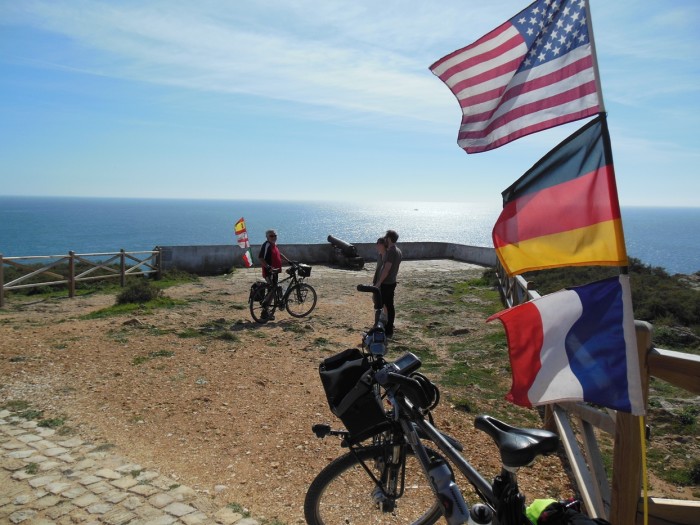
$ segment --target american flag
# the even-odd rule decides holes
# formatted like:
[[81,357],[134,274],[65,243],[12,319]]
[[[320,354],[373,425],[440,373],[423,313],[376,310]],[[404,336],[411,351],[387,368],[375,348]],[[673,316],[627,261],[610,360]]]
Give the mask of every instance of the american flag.
[[476,153],[496,148],[523,136],[562,124],[594,115],[602,110],[597,88],[595,60],[588,29],[588,12],[586,0],[538,0],[509,20],[472,44],[447,55],[430,66],[430,70],[444,82],[456,96],[463,114],[457,144],[469,153]]

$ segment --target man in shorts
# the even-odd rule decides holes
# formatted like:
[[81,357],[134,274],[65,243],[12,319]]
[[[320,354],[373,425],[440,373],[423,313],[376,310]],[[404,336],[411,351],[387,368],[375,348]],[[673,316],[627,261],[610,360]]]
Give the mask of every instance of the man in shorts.
[[396,279],[402,258],[402,254],[400,249],[396,245],[399,235],[393,230],[387,230],[385,235],[386,243],[386,252],[380,276],[375,285],[380,288],[382,299],[387,317],[387,323],[385,327],[387,337],[393,337],[395,315],[394,296],[397,283]]

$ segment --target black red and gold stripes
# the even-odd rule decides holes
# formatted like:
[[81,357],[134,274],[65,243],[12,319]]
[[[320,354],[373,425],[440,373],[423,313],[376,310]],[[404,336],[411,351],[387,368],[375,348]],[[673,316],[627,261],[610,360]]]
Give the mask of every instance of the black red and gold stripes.
[[504,207],[493,229],[493,241],[498,257],[510,276],[533,270],[565,266],[588,265],[627,265],[627,260],[614,172],[605,118],[601,115],[580,129],[545,156],[517,181],[503,192]]

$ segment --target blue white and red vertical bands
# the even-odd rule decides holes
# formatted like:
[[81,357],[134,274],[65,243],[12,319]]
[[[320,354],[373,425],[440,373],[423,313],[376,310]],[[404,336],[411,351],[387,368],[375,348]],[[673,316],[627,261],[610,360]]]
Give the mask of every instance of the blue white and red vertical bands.
[[596,85],[594,56],[588,32],[586,0],[538,0],[509,20],[472,44],[440,59],[429,69],[444,82],[456,96],[463,114],[457,143],[470,154],[496,148],[520,137],[595,114],[600,111],[600,103]]
[[562,401],[585,401],[641,416],[645,413],[628,274],[584,285],[560,291],[503,311],[491,316],[488,321],[499,319],[505,326],[513,377],[511,389],[506,398],[518,405],[527,406],[540,405]]

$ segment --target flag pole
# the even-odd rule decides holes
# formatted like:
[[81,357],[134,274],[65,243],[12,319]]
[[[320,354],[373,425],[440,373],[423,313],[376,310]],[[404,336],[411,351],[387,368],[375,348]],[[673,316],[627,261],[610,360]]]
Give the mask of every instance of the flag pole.
[[[602,112],[601,117],[603,144],[607,155],[610,160],[613,167],[614,167],[614,162],[610,136],[607,121],[607,115]],[[616,176],[612,181],[612,190],[614,191],[615,197],[619,208],[619,198],[617,188]],[[619,273],[623,275],[629,275],[629,256],[628,259],[628,264],[624,266],[619,267]],[[622,237],[622,242],[625,248],[625,255],[627,255],[626,243],[624,233],[624,227],[621,223],[621,229],[620,233]],[[622,222],[622,217],[619,218]]]
[[586,21],[587,25],[593,60],[593,65],[595,76],[596,87],[599,103],[600,112],[604,114],[605,109],[601,82],[596,50],[592,20],[592,14],[590,6],[590,0],[586,0],[588,16]]

